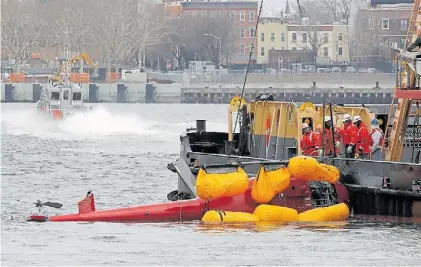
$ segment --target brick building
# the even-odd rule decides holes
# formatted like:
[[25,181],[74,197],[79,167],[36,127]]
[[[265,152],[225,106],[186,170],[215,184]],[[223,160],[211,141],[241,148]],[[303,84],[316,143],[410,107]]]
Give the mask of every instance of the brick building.
[[[358,10],[354,32],[353,42],[351,44],[354,58],[353,61],[364,62],[382,61],[391,63],[395,54],[394,49],[403,48],[408,27],[412,8],[412,4],[403,5],[405,4],[395,5],[374,5],[374,8],[369,7],[365,9]],[[370,5],[374,3],[380,3],[380,1],[374,1]]]
[[[216,12],[228,16],[234,23],[234,30],[236,31],[235,46],[235,52],[231,57],[231,63],[236,64],[247,64],[251,47],[252,47],[254,43],[255,49],[254,51],[258,51],[257,43],[254,40],[255,30],[258,12],[258,5],[257,1],[240,1],[232,2],[226,1],[228,2],[181,2],[182,10],[182,15],[187,14],[193,14],[201,12]],[[256,56],[253,54],[251,63],[256,63]]]

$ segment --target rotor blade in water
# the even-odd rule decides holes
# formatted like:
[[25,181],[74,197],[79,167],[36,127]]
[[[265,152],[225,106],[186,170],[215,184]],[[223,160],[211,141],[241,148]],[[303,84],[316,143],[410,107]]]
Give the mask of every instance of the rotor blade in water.
[[53,202],[45,202],[41,204],[44,206],[46,206],[56,208],[61,208],[63,205],[61,203]]

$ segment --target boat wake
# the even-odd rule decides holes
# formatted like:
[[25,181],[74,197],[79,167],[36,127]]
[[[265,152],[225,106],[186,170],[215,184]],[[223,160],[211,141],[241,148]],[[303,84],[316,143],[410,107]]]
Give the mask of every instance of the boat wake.
[[25,110],[16,112],[3,111],[1,118],[1,130],[2,134],[17,135],[26,135],[44,138],[72,139],[73,138],[99,138],[116,135],[154,135],[162,133],[163,129],[159,129],[155,127],[135,114],[114,114],[102,106],[99,106],[87,112],[73,115],[61,121],[55,121],[50,118],[45,118],[41,116],[34,110]]

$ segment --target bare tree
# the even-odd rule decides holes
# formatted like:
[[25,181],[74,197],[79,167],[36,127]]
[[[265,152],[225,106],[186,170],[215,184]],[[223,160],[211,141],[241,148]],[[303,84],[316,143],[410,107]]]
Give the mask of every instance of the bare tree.
[[60,16],[56,23],[56,38],[63,41],[64,43],[69,45],[73,49],[75,49],[78,53],[82,53],[85,49],[87,45],[92,39],[93,26],[90,20],[93,12],[93,6],[90,6],[89,0],[85,5],[81,6],[64,5],[58,8]]
[[[341,4],[339,6],[340,12],[343,19],[347,25],[349,25],[349,21],[351,16],[351,7],[353,0],[341,0]],[[354,2],[360,1],[361,3],[361,0],[357,0]]]
[[[199,14],[184,14],[183,17],[177,19],[173,23],[173,32],[178,33],[172,35],[172,37],[169,41],[171,46],[181,47],[183,52],[183,57],[185,61],[189,61],[197,59],[206,60],[210,60],[214,62],[216,67],[220,65],[219,59],[224,57],[227,64],[235,51],[236,39],[235,34],[239,32],[235,30],[234,24],[230,19],[229,12],[223,12],[219,13],[213,12],[203,12]],[[222,55],[218,54],[221,49]]]
[[307,1],[300,3],[302,8],[305,12],[305,16],[309,17],[310,23],[313,24],[330,24],[334,22],[342,21],[348,25],[351,14],[351,8],[352,4],[357,4],[365,0],[307,0]]
[[95,2],[97,16],[95,16],[94,39],[95,44],[101,49],[106,62],[107,62],[109,75],[111,75],[111,68],[114,63],[117,69],[120,62],[129,52],[132,47],[136,31],[137,2],[136,0],[99,0]]
[[367,23],[367,17],[358,15],[355,22],[355,31],[353,40],[350,48],[352,52],[353,57],[361,58],[368,57],[376,57],[380,56],[382,51],[381,28],[380,21],[376,21],[374,18],[368,21],[368,26]]
[[328,43],[328,33],[322,28],[325,26],[311,25],[303,25],[298,28],[296,33],[296,37],[293,43],[299,47],[305,50],[312,50],[313,57],[317,57],[319,53],[320,48],[324,45]]
[[[330,0],[308,0],[300,3],[302,14],[297,14],[295,15],[300,15],[303,17],[307,17],[309,20],[309,24],[314,24],[312,25],[321,24],[331,24],[333,21],[331,14],[331,11],[327,9],[324,1],[332,1]],[[298,22],[301,19],[297,19]]]
[[31,53],[33,52],[39,41],[40,34],[43,30],[44,25],[41,20],[37,19],[34,9],[29,8],[18,2],[10,2],[10,1],[3,5],[2,4],[1,25],[1,42],[3,50],[2,53],[7,52],[9,57],[15,59],[16,63],[17,72],[20,72],[20,66],[25,60],[30,58]]
[[134,32],[132,46],[126,56],[133,58],[137,58],[137,62],[138,66],[145,65],[146,55],[146,48],[153,46],[158,45],[164,42],[165,37],[169,35],[170,31],[170,26],[168,18],[165,13],[165,10],[163,6],[158,6],[150,0],[138,0],[138,10],[135,22],[136,31]]
[[338,20],[340,17],[340,1],[338,0],[324,0],[320,1],[321,8],[322,7],[328,12],[332,22],[338,21]]

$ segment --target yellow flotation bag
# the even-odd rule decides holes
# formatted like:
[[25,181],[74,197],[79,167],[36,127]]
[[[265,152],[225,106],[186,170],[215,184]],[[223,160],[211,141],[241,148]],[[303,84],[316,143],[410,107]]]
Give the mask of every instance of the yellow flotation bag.
[[302,156],[298,156],[290,159],[288,165],[288,170],[292,176],[298,179],[304,180],[319,181],[325,181],[331,183],[336,183],[339,179],[340,175],[338,169],[334,166],[323,164],[318,163],[316,159],[312,157]]
[[315,176],[314,180],[321,181],[325,181],[333,184],[337,183],[340,177],[340,175],[339,171],[335,166],[323,164],[319,163],[315,171]]
[[255,209],[253,213],[259,220],[259,221],[280,222],[286,222],[297,221],[298,219],[298,212],[294,209],[285,207],[270,205],[269,205],[264,204],[260,205]]
[[207,173],[204,169],[200,169],[197,176],[196,185],[196,189],[198,197],[202,199],[207,200],[211,198],[226,197],[244,193],[247,189],[249,185],[248,174],[241,168],[237,166],[237,171],[229,173],[215,173],[213,174]]
[[273,199],[275,195],[283,191],[289,187],[290,183],[290,174],[286,168],[281,168],[276,170],[270,171],[266,171],[263,165],[260,168],[255,180],[254,180],[251,192],[252,199],[258,203],[267,203]]
[[303,212],[298,215],[298,220],[301,221],[325,222],[326,221],[341,221],[349,219],[349,215],[350,215],[349,209],[347,205],[343,203],[342,203],[327,207],[322,207],[313,209]]
[[240,212],[221,211],[217,210],[211,210],[206,212],[202,218],[202,222],[257,222],[258,218],[254,215],[250,213]]
[[267,172],[265,172],[272,184],[274,188],[275,192],[275,194],[278,194],[289,188],[290,184],[290,179],[291,175],[286,167],[284,167],[279,169]]

